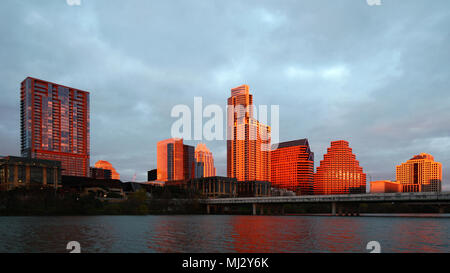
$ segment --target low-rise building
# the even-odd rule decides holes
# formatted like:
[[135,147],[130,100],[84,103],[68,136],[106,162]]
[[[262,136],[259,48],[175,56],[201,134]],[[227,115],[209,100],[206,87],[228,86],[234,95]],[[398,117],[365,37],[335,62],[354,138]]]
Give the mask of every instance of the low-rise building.
[[382,180],[380,181],[372,181],[370,185],[370,192],[373,193],[394,193],[401,192],[403,191],[402,186],[399,182],[387,180]]
[[94,179],[112,179],[112,171],[108,169],[104,169],[100,168],[90,167],[90,177]]
[[61,162],[57,161],[41,159],[36,159],[20,157],[8,156],[0,158],[0,191],[8,191],[16,188],[23,187],[37,186],[42,187],[51,187],[56,188],[61,186]]
[[203,196],[207,198],[233,198],[238,196],[238,186],[239,182],[234,178],[214,176],[215,177],[207,177],[176,181],[169,181],[165,183],[165,186],[177,186],[185,189],[197,191]]
[[242,181],[238,183],[238,196],[241,197],[264,197],[271,196],[271,183],[266,181]]

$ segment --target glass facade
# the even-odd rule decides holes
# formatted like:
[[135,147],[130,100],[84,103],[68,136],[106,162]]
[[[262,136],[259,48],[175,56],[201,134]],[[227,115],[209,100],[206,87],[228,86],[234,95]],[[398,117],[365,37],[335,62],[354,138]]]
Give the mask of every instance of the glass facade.
[[183,144],[183,139],[172,138],[171,139],[164,140],[157,143],[157,173],[158,181],[175,181],[192,178],[189,177],[195,174],[195,170],[190,168],[195,168],[194,153],[193,147],[189,146]]
[[27,157],[52,160],[61,161],[63,175],[82,176],[89,176],[90,154],[89,129],[90,125],[89,108],[89,93],[87,92],[41,80],[28,77],[21,83],[21,150],[22,156]]
[[278,148],[271,151],[271,180],[272,186],[289,190],[295,192],[299,195],[311,195],[315,192],[313,191],[314,173],[314,154],[311,150],[307,139],[285,142],[273,146]]
[[249,86],[243,85],[231,90],[231,96],[228,100],[227,119],[227,176],[235,178],[239,181],[270,181],[271,170],[270,166],[271,162],[270,157],[271,130],[270,126],[265,125],[253,118],[253,97],[249,92]]

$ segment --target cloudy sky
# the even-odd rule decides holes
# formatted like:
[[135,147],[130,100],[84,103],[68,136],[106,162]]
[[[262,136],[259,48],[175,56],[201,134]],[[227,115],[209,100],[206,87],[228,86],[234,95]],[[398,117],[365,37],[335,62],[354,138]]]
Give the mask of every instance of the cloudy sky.
[[[27,75],[91,91],[91,165],[100,159],[110,161],[126,181],[136,173],[138,182],[146,180],[146,171],[156,167],[156,142],[169,137],[175,119],[170,116],[172,107],[178,104],[193,105],[194,96],[203,97],[203,105],[214,104],[225,106],[231,88],[243,84],[250,85],[256,105],[280,105],[280,141],[308,138],[316,157],[316,167],[332,140],[348,140],[362,167],[374,180],[395,178],[395,166],[419,153],[430,153],[443,164],[445,189],[450,189],[450,2],[446,0],[382,0],[382,6],[369,6],[365,0],[267,0],[232,1],[218,0],[141,1],[81,0],[81,6],[69,6],[65,0],[1,0],[0,8],[0,155],[19,155],[19,84]],[[206,142],[214,154],[219,175],[226,174],[226,145],[224,141]]]

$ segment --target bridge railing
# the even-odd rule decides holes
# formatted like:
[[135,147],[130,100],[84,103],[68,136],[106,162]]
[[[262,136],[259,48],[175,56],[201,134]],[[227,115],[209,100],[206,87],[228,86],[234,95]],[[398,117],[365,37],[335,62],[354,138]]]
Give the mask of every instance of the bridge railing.
[[401,202],[416,201],[414,202],[423,201],[427,202],[438,201],[450,201],[450,192],[436,193],[427,192],[425,193],[397,193],[375,194],[356,194],[340,195],[292,196],[262,197],[231,198],[217,199],[205,199],[200,202],[207,204],[240,204],[263,203],[321,203],[344,202]]

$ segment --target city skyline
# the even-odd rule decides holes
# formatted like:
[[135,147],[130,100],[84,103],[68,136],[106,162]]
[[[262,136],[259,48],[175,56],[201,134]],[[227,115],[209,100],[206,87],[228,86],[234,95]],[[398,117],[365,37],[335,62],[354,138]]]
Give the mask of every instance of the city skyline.
[[[332,2],[320,12],[314,3],[295,4],[291,13],[282,2],[278,7],[266,2],[254,3],[246,20],[251,23],[248,28],[232,24],[229,29],[244,32],[245,40],[238,43],[249,47],[230,49],[226,46],[217,50],[202,50],[206,56],[184,57],[170,65],[153,54],[138,47],[135,52],[125,51],[135,47],[125,41],[119,42],[111,30],[118,28],[120,34],[124,34],[128,26],[106,25],[109,19],[99,11],[103,8],[117,11],[118,4],[85,3],[80,7],[70,7],[60,4],[25,2],[19,5],[7,0],[1,21],[10,19],[22,33],[33,36],[41,33],[39,28],[56,30],[42,39],[47,40],[54,39],[58,46],[55,54],[45,51],[45,44],[33,43],[1,27],[4,41],[10,47],[2,75],[2,119],[0,125],[0,141],[4,147],[3,154],[20,155],[19,146],[17,83],[27,76],[35,77],[91,91],[92,140],[91,163],[100,160],[109,160],[126,181],[136,173],[139,181],[144,181],[148,170],[156,168],[156,141],[170,137],[170,110],[174,104],[191,102],[194,95],[204,97],[205,103],[223,105],[230,88],[244,83],[252,86],[256,104],[280,104],[280,142],[307,137],[316,156],[316,168],[331,141],[342,139],[348,140],[366,173],[374,180],[395,179],[395,167],[415,154],[430,153],[443,165],[444,189],[449,189],[448,177],[450,161],[447,155],[450,151],[448,97],[448,64],[444,63],[448,52],[443,50],[449,39],[430,31],[428,35],[419,34],[432,28],[448,25],[448,17],[439,12],[445,2],[437,2],[432,6],[421,3],[409,6],[401,3],[389,3],[379,8],[386,12],[383,16],[364,3],[341,5]],[[206,142],[214,156],[218,175],[226,175],[226,145],[222,142]],[[220,12],[220,3],[202,5],[220,18],[213,30],[225,30],[223,23],[232,22],[226,11]],[[168,31],[184,22],[189,27],[204,28],[194,20],[195,8],[189,7],[194,13],[164,27]],[[358,20],[363,29],[352,26],[352,19],[343,19],[344,9],[372,19],[373,23]],[[361,42],[350,54],[346,48],[349,44],[346,33],[361,35]],[[72,30],[78,36],[85,37],[89,47],[85,47],[62,31],[59,25]],[[275,38],[279,35],[284,37],[289,30],[297,37],[291,47]],[[328,24],[314,24],[323,14],[328,14],[336,34],[327,31]],[[271,46],[263,47],[257,42],[265,38],[284,49],[285,57]],[[163,3],[152,7],[148,9],[138,13],[138,17],[158,10],[169,13]],[[64,15],[87,18],[82,25],[67,21]],[[238,34],[225,31],[220,39],[239,41]],[[13,48],[22,46],[34,54],[21,57]],[[189,38],[181,51],[187,55],[188,49],[198,44]],[[181,41],[176,32],[167,37],[152,28],[165,40]],[[151,42],[130,32],[130,42]],[[418,13],[418,9],[433,10],[434,17]],[[257,32],[256,23],[267,24],[267,30]],[[105,60],[89,57],[104,50]],[[204,42],[210,35],[196,33],[195,37]],[[161,18],[151,16],[148,24],[160,22]],[[49,20],[51,11],[59,11],[58,15]],[[299,11],[300,7],[311,13],[310,17]],[[212,64],[206,62],[210,56],[217,56]],[[67,62],[73,63],[73,67],[62,69]],[[156,68],[151,65],[151,58],[156,58]],[[401,15],[404,23],[392,19]],[[298,30],[287,28],[288,23],[296,26]],[[302,20],[295,21],[295,10]],[[325,42],[334,42],[332,50]],[[92,60],[93,68],[85,69]],[[194,141],[186,143],[194,146],[199,143]],[[434,49],[423,53],[422,48]],[[201,85],[205,78],[211,82]],[[406,35],[396,38],[404,30]],[[169,47],[167,56],[174,52]],[[304,42],[310,42],[315,51]],[[163,94],[163,101],[156,95]]]

